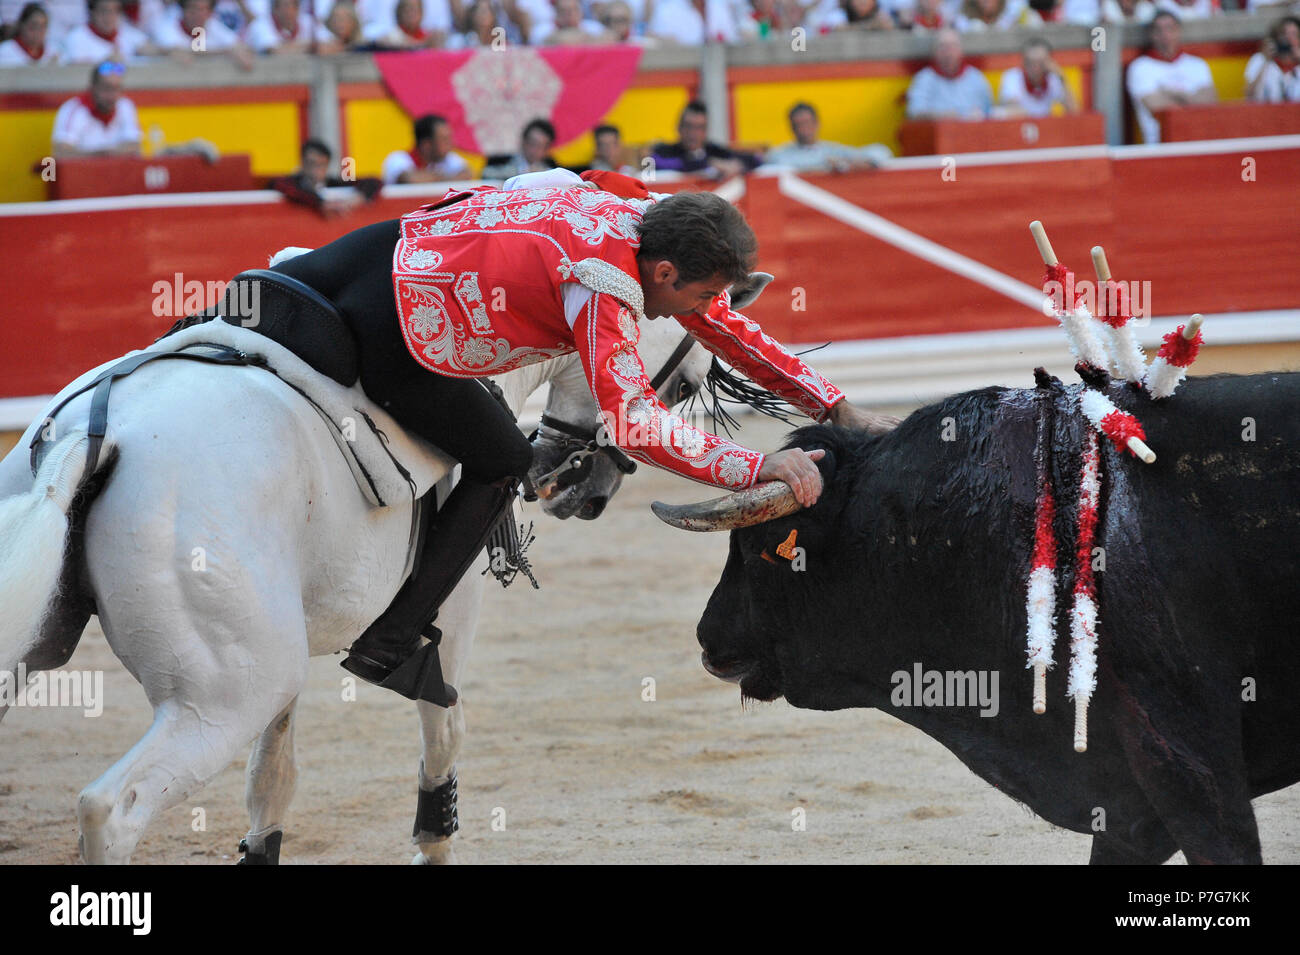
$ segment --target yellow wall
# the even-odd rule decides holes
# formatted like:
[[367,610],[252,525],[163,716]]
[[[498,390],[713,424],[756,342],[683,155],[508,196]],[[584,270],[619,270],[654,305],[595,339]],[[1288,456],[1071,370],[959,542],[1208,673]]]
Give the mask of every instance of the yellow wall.
[[[254,175],[277,175],[296,169],[299,159],[299,115],[296,103],[277,103],[226,104],[137,108],[147,156],[151,151],[150,127],[160,127],[166,143],[173,144],[200,137],[213,142],[222,153],[250,153]],[[0,197],[0,201],[37,201],[45,199],[45,183],[29,169],[50,153],[55,110],[13,110],[0,113]]]
[[[820,134],[823,139],[855,146],[880,142],[899,152],[897,131],[904,118],[905,108],[904,98],[910,81],[910,77],[892,76],[888,77],[853,77],[800,82],[780,82],[740,84],[735,87],[735,127],[737,140],[744,143],[765,143],[773,147],[793,140],[787,116],[790,108],[801,100],[817,108],[820,119]],[[1082,102],[1082,70],[1078,67],[1063,68],[1065,80],[1078,100]],[[996,97],[1001,71],[985,71]]]

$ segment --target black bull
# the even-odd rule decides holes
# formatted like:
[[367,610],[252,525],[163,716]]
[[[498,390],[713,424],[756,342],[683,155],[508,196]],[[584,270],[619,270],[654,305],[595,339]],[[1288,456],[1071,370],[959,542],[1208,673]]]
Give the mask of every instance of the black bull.
[[[1138,415],[1159,458],[1147,466],[1104,442],[1102,509],[1097,541],[1104,549],[1104,570],[1097,574],[1100,611],[1097,689],[1091,702],[1088,750],[1072,749],[1073,704],[1065,698],[1077,486],[1086,424],[1060,388],[1045,395],[1055,408],[1050,466],[1058,499],[1057,641],[1045,715],[1032,713],[1032,672],[1026,669],[1026,586],[1035,506],[1036,397],[1044,391],[989,389],[958,395],[916,412],[888,435],[869,437],[822,425],[798,430],[788,446],[825,449],[826,490],[815,508],[731,533],[729,560],[697,630],[707,668],[739,682],[745,696],[816,709],[875,706],[917,727],[946,746],[979,776],[1057,826],[1093,835],[1092,863],[1160,863],[1180,848],[1190,862],[1246,863],[1262,861],[1250,799],[1300,780],[1300,373],[1190,379],[1173,399],[1156,403],[1112,385],[1111,399]],[[980,706],[895,706],[891,700],[900,670],[911,675],[918,664],[928,671],[988,671],[1000,674],[997,716],[980,716]],[[775,556],[793,528],[802,562]]]

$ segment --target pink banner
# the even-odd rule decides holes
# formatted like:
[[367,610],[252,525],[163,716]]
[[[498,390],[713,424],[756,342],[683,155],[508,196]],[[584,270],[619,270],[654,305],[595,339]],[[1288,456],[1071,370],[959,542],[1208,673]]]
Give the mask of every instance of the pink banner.
[[374,59],[388,88],[404,110],[414,118],[431,112],[445,116],[452,125],[456,147],[485,154],[516,152],[523,127],[534,118],[548,118],[556,128],[558,146],[570,141],[597,125],[633,80],[640,57],[640,47],[629,45],[490,49],[470,51],[426,51],[375,54]]

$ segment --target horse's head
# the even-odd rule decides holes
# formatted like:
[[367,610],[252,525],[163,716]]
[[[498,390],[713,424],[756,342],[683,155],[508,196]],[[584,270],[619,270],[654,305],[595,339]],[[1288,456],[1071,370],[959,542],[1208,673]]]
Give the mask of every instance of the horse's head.
[[[595,520],[618,489],[625,474],[631,473],[636,467],[600,429],[599,408],[589,388],[582,365],[575,359],[552,378],[545,412],[535,441],[533,466],[529,474],[545,513],[565,520],[573,515],[585,520]],[[691,397],[703,386],[712,358],[702,346],[690,339],[680,325],[669,317],[655,320],[641,320],[637,350],[662,402],[670,407]]]

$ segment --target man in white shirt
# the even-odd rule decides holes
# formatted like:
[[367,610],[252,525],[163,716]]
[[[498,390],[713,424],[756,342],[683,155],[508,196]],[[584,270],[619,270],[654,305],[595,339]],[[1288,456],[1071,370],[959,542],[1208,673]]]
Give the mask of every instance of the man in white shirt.
[[213,15],[214,3],[210,0],[180,0],[179,5],[172,7],[152,23],[152,39],[157,46],[164,50],[188,50],[196,53],[229,51],[241,45],[236,34]]
[[951,118],[976,119],[987,118],[992,108],[992,90],[988,81],[980,71],[963,60],[963,50],[960,36],[955,30],[946,28],[936,34],[932,63],[916,74],[907,91],[907,117],[913,120]]
[[659,39],[684,45],[698,46],[707,42],[733,44],[739,42],[739,28],[728,0],[656,0],[653,14],[647,26],[646,33]]
[[583,18],[581,0],[553,0],[554,18],[548,23],[534,24],[529,43],[555,45],[583,44],[597,42],[612,42],[612,38],[600,23]]
[[1059,68],[1052,59],[1050,42],[1041,37],[1034,37],[1027,41],[1022,51],[1022,66],[1009,69],[1002,74],[999,87],[999,105],[1011,115],[1021,115],[1037,118],[1050,116],[1055,105],[1059,103],[1067,114],[1077,112],[1077,104],[1072,93],[1065,84]]
[[788,119],[796,141],[773,149],[766,154],[765,164],[785,166],[802,171],[846,171],[856,168],[878,167],[892,157],[892,152],[882,144],[854,147],[819,139],[819,119],[815,110],[810,104],[801,102],[791,108]]
[[1300,102],[1300,18],[1288,16],[1273,25],[1259,52],[1252,55],[1245,68],[1245,78],[1247,82],[1247,98],[1253,101],[1271,103]]
[[468,177],[470,170],[467,162],[453,150],[453,139],[450,125],[444,117],[431,114],[418,118],[414,125],[415,147],[409,151],[394,151],[385,158],[382,165],[382,179],[385,184],[441,181]]
[[1181,26],[1177,16],[1161,10],[1151,23],[1151,49],[1131,63],[1128,69],[1126,85],[1146,144],[1160,142],[1159,124],[1152,114],[1156,111],[1190,105],[1217,102],[1217,96],[1209,67],[1204,59],[1181,51]]
[[88,22],[73,28],[63,39],[61,57],[64,63],[99,63],[109,59],[128,62],[152,52],[147,36],[123,17],[123,6],[121,0],[91,0]]
[[330,35],[323,23],[315,21],[309,13],[301,9],[300,0],[273,0],[268,17],[259,16],[250,23],[246,35],[246,42],[253,50],[262,53],[310,52],[313,48],[313,43],[324,43],[330,39]]
[[106,61],[93,68],[90,86],[87,91],[63,103],[56,114],[52,136],[53,155],[57,158],[96,156],[139,156],[142,135],[134,104],[122,94],[125,68],[120,62]]

